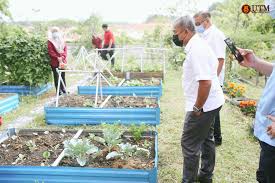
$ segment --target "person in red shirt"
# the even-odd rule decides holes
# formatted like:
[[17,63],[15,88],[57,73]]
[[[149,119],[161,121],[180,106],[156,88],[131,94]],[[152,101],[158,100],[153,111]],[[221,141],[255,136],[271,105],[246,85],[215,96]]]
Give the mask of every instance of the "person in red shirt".
[[[66,64],[67,64],[67,46],[60,31],[58,27],[53,27],[50,32],[48,38],[48,53],[50,57],[50,64],[53,74],[54,78],[54,82],[56,90],[57,93],[58,81],[58,74],[56,70],[57,68],[62,69],[64,69]],[[63,94],[61,93],[66,93],[65,87],[63,85],[61,81],[60,86],[60,88],[59,95]],[[65,86],[66,86],[65,76],[65,72],[62,72],[61,76],[64,82]]]
[[92,36],[92,44],[95,49],[102,49],[102,40],[98,35],[97,37],[94,33]]
[[101,54],[101,56],[104,60],[108,60],[107,54],[111,59],[111,64],[113,68],[115,62],[115,58],[112,56],[114,55],[115,41],[113,33],[110,31],[107,24],[103,24],[102,27],[105,33],[104,34],[104,39],[103,48],[108,50],[103,50]]

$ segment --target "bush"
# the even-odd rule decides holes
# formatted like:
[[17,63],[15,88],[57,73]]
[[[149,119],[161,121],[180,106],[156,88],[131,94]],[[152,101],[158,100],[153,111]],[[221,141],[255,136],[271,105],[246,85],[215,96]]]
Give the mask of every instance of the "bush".
[[9,85],[17,85],[36,86],[47,83],[50,80],[51,72],[49,61],[50,60],[47,52],[47,48],[46,39],[40,37],[36,37],[30,36],[24,33],[6,37],[2,37],[0,40],[0,73],[3,79],[3,80],[7,81]]

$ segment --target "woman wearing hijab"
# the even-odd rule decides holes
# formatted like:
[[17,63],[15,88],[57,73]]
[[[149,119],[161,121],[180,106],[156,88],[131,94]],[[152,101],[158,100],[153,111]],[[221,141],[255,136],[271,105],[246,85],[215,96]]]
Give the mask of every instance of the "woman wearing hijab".
[[[56,91],[57,93],[58,81],[58,74],[56,70],[57,68],[60,69],[64,69],[65,65],[66,63],[67,65],[67,47],[64,40],[62,35],[58,27],[53,27],[50,32],[49,34],[48,41],[48,52],[51,60],[50,64],[52,69]],[[60,86],[59,96],[60,95],[62,95],[62,93],[66,93],[65,87],[63,85],[61,81]],[[66,87],[65,76],[65,72],[62,72],[61,76],[64,82],[64,83]]]

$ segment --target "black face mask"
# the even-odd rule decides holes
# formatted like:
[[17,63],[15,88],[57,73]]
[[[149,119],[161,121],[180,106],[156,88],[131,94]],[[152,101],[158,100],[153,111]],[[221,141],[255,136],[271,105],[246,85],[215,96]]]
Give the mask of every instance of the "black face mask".
[[178,35],[173,35],[173,38],[172,38],[175,45],[178,46],[182,47],[183,45],[183,41],[181,40],[179,40]]

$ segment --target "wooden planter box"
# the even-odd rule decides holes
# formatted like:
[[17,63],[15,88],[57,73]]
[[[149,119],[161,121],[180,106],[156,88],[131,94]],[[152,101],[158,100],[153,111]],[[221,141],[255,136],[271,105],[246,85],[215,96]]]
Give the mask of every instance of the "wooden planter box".
[[[154,157],[154,167],[151,169],[125,169],[103,168],[72,167],[64,167],[58,166],[54,167],[50,166],[45,167],[37,166],[13,166],[15,165],[0,166],[0,182],[7,183],[33,183],[37,182],[52,183],[66,183],[70,182],[79,183],[139,183],[157,183],[157,176],[158,154],[158,143],[157,139],[158,139],[157,133],[151,132],[150,136],[153,138],[155,144],[154,145],[155,156]],[[27,130],[29,134],[37,131]],[[8,135],[2,135],[2,139]],[[20,129],[19,134],[21,131],[25,131]]]
[[38,87],[24,86],[19,86],[5,85],[1,85],[0,88],[0,93],[16,93],[22,95],[33,95],[38,96],[46,92],[52,88],[52,85],[50,84],[46,84]]
[[1,115],[10,111],[18,107],[19,103],[19,98],[18,94],[8,94],[6,97],[6,94],[0,94],[0,96],[3,95],[5,95],[5,98],[0,99],[0,115]]

